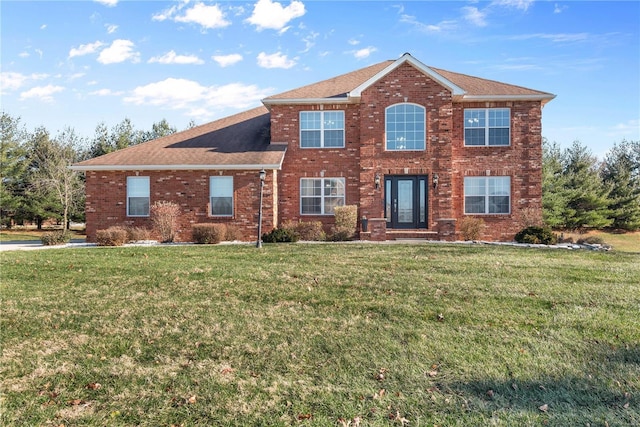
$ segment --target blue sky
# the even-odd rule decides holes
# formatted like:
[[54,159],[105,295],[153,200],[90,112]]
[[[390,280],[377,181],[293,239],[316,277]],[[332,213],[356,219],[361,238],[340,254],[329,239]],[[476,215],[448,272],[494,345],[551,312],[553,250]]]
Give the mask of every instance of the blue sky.
[[15,1],[1,2],[1,109],[22,121],[30,129],[43,125],[54,134],[68,125],[90,139],[100,121],[112,127],[128,116],[137,129],[146,130],[163,118],[181,130],[192,120],[199,124],[259,105],[262,98],[409,53],[427,65],[540,90],[558,95],[543,110],[543,136],[566,147],[578,139],[601,158],[614,143],[625,139],[640,140],[640,1],[574,1],[516,0],[472,1],[347,1],[265,0],[213,2],[207,1]]

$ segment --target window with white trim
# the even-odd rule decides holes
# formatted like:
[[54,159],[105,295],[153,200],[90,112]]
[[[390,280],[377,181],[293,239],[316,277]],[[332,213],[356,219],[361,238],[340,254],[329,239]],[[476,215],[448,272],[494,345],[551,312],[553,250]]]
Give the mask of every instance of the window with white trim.
[[465,214],[510,214],[510,196],[511,192],[509,176],[498,176],[494,177],[464,177],[464,210]]
[[333,215],[335,206],[343,206],[345,203],[345,178],[301,178],[300,185],[300,198],[301,214],[306,215]]
[[210,196],[211,216],[233,216],[233,176],[212,176],[210,179]]
[[127,216],[134,217],[145,217],[149,216],[150,204],[150,181],[149,177],[131,176],[127,178]]
[[391,151],[413,151],[424,150],[426,145],[425,108],[419,105],[406,103],[400,103],[386,108],[385,115],[386,143],[386,150]]
[[487,109],[464,109],[464,146],[510,146],[510,108],[489,108]]
[[344,115],[344,111],[312,111],[308,112],[300,112],[300,146],[303,148],[341,148],[345,146]]

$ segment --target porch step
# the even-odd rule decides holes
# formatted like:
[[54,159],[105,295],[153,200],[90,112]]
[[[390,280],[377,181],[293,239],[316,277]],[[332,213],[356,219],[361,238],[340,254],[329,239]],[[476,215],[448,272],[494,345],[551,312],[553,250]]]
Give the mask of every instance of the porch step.
[[413,240],[417,239],[434,240],[438,238],[437,232],[428,230],[392,230],[386,229],[386,236],[387,240]]

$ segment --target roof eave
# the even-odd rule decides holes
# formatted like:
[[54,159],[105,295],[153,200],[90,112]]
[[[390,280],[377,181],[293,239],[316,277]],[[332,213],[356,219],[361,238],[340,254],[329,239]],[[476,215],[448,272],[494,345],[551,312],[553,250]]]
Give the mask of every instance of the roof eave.
[[345,98],[342,97],[338,98],[295,98],[263,99],[262,101],[265,106],[274,105],[282,105],[284,104],[291,105],[328,104],[348,104],[354,101],[350,98]]
[[179,170],[259,170],[263,169],[268,170],[281,170],[283,157],[279,163],[271,164],[252,164],[230,165],[180,165],[176,164],[164,165],[91,165],[84,166],[76,165],[69,166],[69,169],[76,171],[156,171]]
[[550,101],[557,96],[553,94],[533,94],[529,95],[473,95],[453,96],[453,102],[489,102],[512,101],[542,101],[543,104]]

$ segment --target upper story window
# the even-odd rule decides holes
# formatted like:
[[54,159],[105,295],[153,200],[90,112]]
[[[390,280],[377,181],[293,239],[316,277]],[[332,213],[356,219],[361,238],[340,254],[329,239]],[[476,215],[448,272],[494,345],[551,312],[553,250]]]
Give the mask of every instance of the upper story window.
[[131,176],[127,178],[127,216],[137,216],[144,217],[149,216],[150,204],[150,181],[149,177]]
[[210,178],[210,197],[211,215],[216,216],[233,216],[233,176],[214,176]]
[[415,104],[403,103],[390,106],[386,110],[385,122],[386,128],[386,149],[390,151],[413,151],[424,150],[426,145],[425,116],[425,108]]
[[300,146],[303,148],[341,148],[345,146],[344,115],[344,111],[313,111],[309,112],[300,112]]
[[345,204],[345,178],[302,178],[300,182],[300,196],[301,214],[316,215],[329,215],[334,213],[334,208]]
[[464,177],[464,208],[465,214],[510,214],[510,196],[511,192],[509,176],[500,176],[496,177]]
[[510,108],[492,108],[490,109],[464,109],[464,146],[510,146]]

